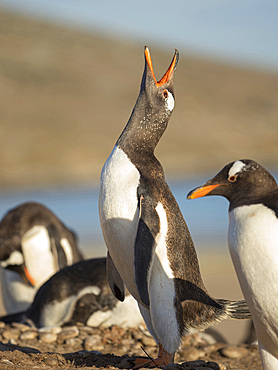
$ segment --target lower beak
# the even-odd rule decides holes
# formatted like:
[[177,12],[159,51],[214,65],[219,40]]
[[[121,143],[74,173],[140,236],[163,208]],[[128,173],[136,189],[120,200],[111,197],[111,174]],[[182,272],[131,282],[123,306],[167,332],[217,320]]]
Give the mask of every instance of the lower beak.
[[187,199],[194,199],[206,196],[207,195],[214,189],[219,186],[221,185],[219,184],[215,184],[217,185],[210,185],[202,186],[198,188],[193,190],[187,195]]
[[30,274],[26,267],[24,265],[24,270],[25,276],[28,282],[33,286],[37,285],[36,284],[35,280],[33,278]]

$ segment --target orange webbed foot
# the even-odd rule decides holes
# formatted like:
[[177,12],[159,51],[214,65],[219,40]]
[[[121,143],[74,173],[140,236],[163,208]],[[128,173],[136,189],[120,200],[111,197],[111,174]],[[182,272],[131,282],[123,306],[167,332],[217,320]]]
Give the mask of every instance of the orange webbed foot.
[[174,362],[174,357],[175,353],[169,353],[165,350],[161,344],[159,346],[159,350],[158,357],[154,359],[148,358],[138,358],[134,361],[134,365],[133,369],[148,368],[152,368],[159,367],[163,368],[165,366]]
[[158,367],[158,365],[155,360],[148,358],[137,358],[133,361],[134,363],[133,369],[147,368],[151,368]]

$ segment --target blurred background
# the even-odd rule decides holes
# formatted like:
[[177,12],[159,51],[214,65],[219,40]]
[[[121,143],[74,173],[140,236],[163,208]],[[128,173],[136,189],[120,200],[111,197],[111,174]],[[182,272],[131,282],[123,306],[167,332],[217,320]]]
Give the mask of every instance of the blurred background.
[[[0,0],[0,217],[12,207],[27,201],[39,201],[49,208],[78,234],[81,248],[87,257],[106,255],[98,219],[98,183],[101,169],[129,117],[138,95],[144,64],[144,45],[150,48],[157,80],[161,77],[171,61],[175,47],[180,51],[180,59],[175,76],[176,106],[167,130],[157,148],[156,153],[164,167],[167,179],[186,219],[198,252],[204,280],[212,295],[239,299],[241,295],[230,259],[226,239],[228,220],[226,200],[217,197],[191,201],[186,201],[186,194],[219,171],[226,163],[243,158],[250,158],[259,162],[277,177],[278,166],[278,3],[274,0],[204,0],[142,1],[134,3],[126,1],[58,0]],[[233,330],[225,328],[229,340],[235,341],[243,335],[232,322]]]

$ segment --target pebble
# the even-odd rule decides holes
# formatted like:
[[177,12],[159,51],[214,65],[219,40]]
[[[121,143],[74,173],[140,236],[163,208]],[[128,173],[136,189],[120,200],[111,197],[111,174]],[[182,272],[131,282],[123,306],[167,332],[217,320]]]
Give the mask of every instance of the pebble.
[[1,362],[3,362],[8,365],[13,365],[14,367],[14,363],[7,359],[1,359]]
[[144,336],[142,338],[142,344],[145,346],[157,346],[157,345],[153,338],[152,337]]
[[62,329],[61,327],[50,327],[52,328],[47,327],[45,328],[41,328],[37,330],[41,333],[50,333],[57,334],[61,333]]
[[43,333],[41,334],[40,335],[40,339],[45,343],[52,343],[56,341],[57,341],[57,334],[53,333]]
[[74,327],[69,327],[63,328],[61,332],[58,335],[58,342],[62,343],[64,341],[67,339],[73,338],[78,336],[79,335],[79,331],[77,327],[76,326]]
[[70,346],[71,347],[77,347],[81,346],[83,341],[81,340],[83,339],[77,338],[69,338],[65,340],[66,345]]
[[223,348],[223,343],[214,343],[216,344],[211,344],[204,346],[202,346],[202,350],[204,351],[206,355],[210,355],[211,353],[216,352],[221,348]]
[[4,330],[2,334],[3,338],[9,340],[13,339],[15,340],[19,338],[20,334],[20,330],[13,328],[8,329]]
[[38,332],[37,331],[29,330],[27,331],[23,331],[23,332],[20,336],[20,340],[31,340],[37,338],[38,334]]
[[14,323],[11,324],[11,328],[12,327],[21,331],[21,332],[30,331],[30,326],[26,325],[26,324],[14,322]]
[[84,344],[84,349],[88,351],[97,350],[103,348],[102,339],[100,335],[94,335],[96,336],[91,336],[85,339]]
[[52,357],[50,357],[43,360],[44,365],[49,366],[57,366],[58,368],[59,364],[59,361],[56,359]]
[[225,357],[230,358],[240,358],[247,355],[249,352],[247,349],[241,346],[230,345],[224,347],[219,350],[220,354]]
[[79,327],[79,330],[80,334],[84,334],[86,335],[91,334],[95,333],[93,332],[96,330],[91,327],[83,326],[85,327]]
[[2,329],[6,327],[6,324],[4,322],[0,321],[0,329]]
[[59,354],[55,354],[53,358],[53,356],[46,357],[42,362],[47,366],[55,367],[55,369],[59,367],[60,367],[61,364],[65,364],[65,360],[63,356]]
[[219,365],[219,370],[226,370],[227,369],[225,365],[221,363]]
[[203,350],[192,347],[183,347],[179,352],[180,355],[183,360],[190,361],[195,361],[199,359],[201,357],[205,356],[205,352]]

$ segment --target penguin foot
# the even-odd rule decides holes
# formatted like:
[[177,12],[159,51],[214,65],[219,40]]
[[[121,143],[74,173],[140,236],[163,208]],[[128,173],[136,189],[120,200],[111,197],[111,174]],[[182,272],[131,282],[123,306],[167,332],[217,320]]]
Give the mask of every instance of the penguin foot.
[[134,363],[134,365],[132,369],[134,370],[142,368],[154,368],[158,367],[158,364],[156,363],[156,359],[142,358],[137,358],[133,361]]
[[159,346],[159,351],[158,356],[156,359],[146,358],[137,358],[134,362],[134,366],[133,368],[134,370],[142,368],[152,368],[159,367],[163,368],[165,366],[174,362],[174,357],[175,353],[168,353],[163,347],[161,343]]

